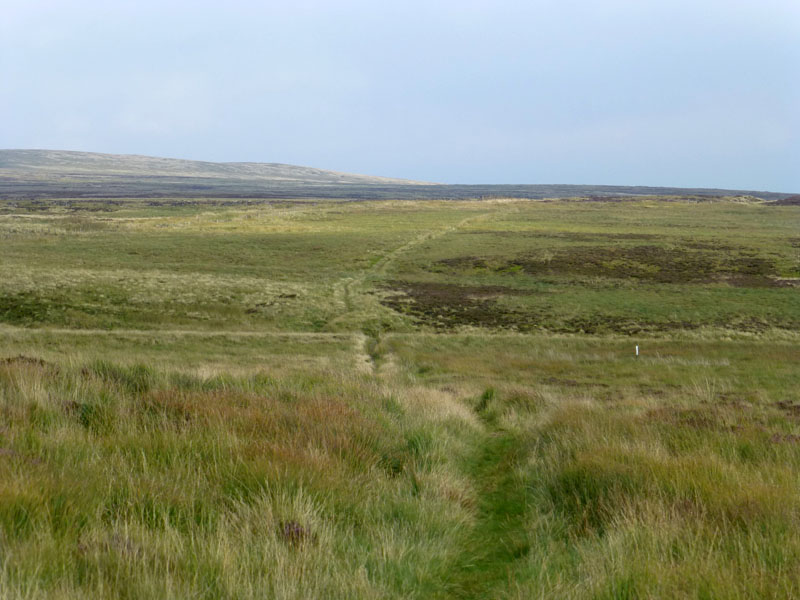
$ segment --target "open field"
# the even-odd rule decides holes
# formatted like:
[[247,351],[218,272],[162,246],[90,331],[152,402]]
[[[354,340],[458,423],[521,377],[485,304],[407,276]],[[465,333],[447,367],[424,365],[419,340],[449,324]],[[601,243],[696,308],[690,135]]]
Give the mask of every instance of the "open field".
[[549,201],[371,201],[79,200],[0,203],[0,598],[795,598],[800,590],[800,209],[733,197],[703,202],[646,198],[619,202]]

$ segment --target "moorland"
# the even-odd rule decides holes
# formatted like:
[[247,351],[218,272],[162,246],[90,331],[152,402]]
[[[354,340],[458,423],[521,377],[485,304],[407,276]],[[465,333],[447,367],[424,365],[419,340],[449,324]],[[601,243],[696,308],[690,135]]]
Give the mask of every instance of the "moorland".
[[680,195],[557,199],[362,201],[302,198],[16,198],[0,202],[0,596],[7,598],[791,598],[800,595],[800,255],[800,208],[749,196]]
[[0,150],[0,199],[20,200],[96,198],[211,199],[325,199],[348,200],[402,199],[411,200],[497,198],[523,198],[534,199],[570,197],[652,195],[752,196],[771,201],[781,200],[791,195],[777,192],[716,189],[605,185],[510,185],[442,184],[337,172],[307,167],[275,163],[229,162],[225,163],[131,155],[122,155],[56,150]]

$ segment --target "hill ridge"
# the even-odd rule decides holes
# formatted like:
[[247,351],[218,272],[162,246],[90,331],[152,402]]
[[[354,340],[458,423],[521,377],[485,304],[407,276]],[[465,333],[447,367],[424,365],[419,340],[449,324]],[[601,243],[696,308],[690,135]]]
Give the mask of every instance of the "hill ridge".
[[751,196],[769,201],[783,200],[794,194],[764,191],[646,186],[545,184],[482,185],[467,184],[442,184],[340,172],[281,163],[237,162],[213,162],[130,154],[109,154],[63,150],[23,149],[0,149],[0,199],[72,198],[194,198],[283,199],[306,198],[362,200],[367,199],[430,200],[436,199],[505,198],[537,199],[554,198],[622,199],[633,196]]
[[114,175],[171,176],[290,181],[300,181],[305,183],[422,185],[431,183],[395,178],[356,174],[276,162],[220,162],[150,156],[137,154],[120,154],[59,150],[35,149],[0,149],[0,172],[23,174],[26,170],[36,173],[48,172],[63,175],[82,173],[91,173],[98,177]]

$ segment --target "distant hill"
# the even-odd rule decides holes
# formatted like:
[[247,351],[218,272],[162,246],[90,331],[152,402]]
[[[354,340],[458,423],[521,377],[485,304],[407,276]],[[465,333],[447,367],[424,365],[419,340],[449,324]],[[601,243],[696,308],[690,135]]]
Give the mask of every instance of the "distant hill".
[[170,181],[183,180],[190,184],[194,182],[214,181],[221,183],[249,182],[253,185],[346,185],[350,184],[373,185],[418,185],[415,181],[345,173],[277,163],[221,163],[132,155],[122,155],[52,150],[0,150],[0,176],[5,184],[8,179],[28,180],[34,182],[55,182],[67,186],[79,184],[102,183],[103,181],[132,183],[132,180],[164,179]]
[[298,198],[306,197],[340,199],[446,199],[503,197],[526,198],[589,197],[596,199],[622,198],[637,195],[720,196],[753,196],[767,200],[781,200],[793,194],[761,191],[656,187],[564,185],[444,185],[364,175],[341,173],[313,168],[275,163],[220,163],[130,155],[120,155],[52,150],[0,150],[0,199],[43,198]]

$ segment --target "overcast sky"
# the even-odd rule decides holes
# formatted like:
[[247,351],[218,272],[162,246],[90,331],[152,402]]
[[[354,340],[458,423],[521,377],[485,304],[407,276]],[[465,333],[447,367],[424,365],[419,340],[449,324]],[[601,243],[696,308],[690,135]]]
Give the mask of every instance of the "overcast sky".
[[554,183],[701,186],[800,192],[800,0],[548,0],[260,1],[89,1],[3,0],[0,16],[0,148],[44,148],[142,154],[216,161],[282,162],[353,172],[452,183]]

